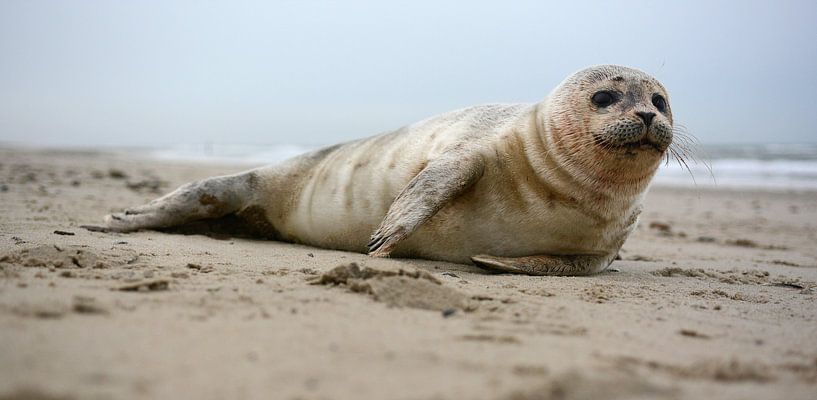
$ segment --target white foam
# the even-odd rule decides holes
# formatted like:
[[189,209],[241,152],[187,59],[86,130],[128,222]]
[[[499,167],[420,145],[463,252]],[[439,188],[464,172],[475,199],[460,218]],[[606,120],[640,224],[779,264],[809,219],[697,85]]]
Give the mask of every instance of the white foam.
[[319,148],[314,146],[286,144],[278,145],[224,145],[202,144],[192,145],[188,144],[153,150],[150,155],[157,158],[167,160],[177,160],[203,162],[213,162],[248,165],[260,165],[276,163]]
[[712,172],[703,164],[692,164],[689,171],[677,165],[671,164],[660,168],[654,182],[659,185],[690,187],[694,186],[711,187],[810,190],[817,189],[817,161],[795,160],[763,160],[741,159],[715,159],[710,162]]

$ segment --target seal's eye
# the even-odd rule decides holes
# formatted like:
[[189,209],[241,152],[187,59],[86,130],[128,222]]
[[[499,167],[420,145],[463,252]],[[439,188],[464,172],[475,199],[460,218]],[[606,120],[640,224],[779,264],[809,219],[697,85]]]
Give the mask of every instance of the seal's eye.
[[652,103],[656,108],[658,111],[662,112],[662,113],[666,111],[666,107],[667,107],[666,101],[663,96],[662,96],[658,94],[654,94],[652,98]]
[[608,91],[599,91],[592,96],[591,100],[593,104],[599,107],[606,107],[614,103],[617,99],[616,95],[612,92]]

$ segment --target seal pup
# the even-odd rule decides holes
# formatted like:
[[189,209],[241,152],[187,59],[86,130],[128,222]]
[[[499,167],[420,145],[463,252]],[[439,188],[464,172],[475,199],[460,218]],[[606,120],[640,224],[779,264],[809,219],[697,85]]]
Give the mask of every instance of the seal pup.
[[580,70],[564,80],[545,100],[537,104],[483,105],[450,112],[380,135],[314,151],[275,165],[189,183],[150,203],[106,216],[107,228],[119,231],[170,227],[194,221],[236,214],[257,232],[275,239],[320,247],[367,253],[376,257],[397,256],[466,263],[497,271],[537,275],[587,275],[606,269],[636,225],[645,192],[673,138],[673,122],[667,91],[654,77],[633,68],[603,64]]

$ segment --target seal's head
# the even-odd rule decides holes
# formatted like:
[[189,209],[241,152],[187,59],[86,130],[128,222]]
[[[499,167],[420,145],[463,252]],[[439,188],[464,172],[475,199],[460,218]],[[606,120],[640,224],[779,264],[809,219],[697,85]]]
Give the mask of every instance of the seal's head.
[[614,65],[603,65],[592,67],[576,72],[560,84],[548,98],[545,123],[548,139],[559,148],[564,149],[564,164],[579,165],[584,172],[607,181],[633,180],[637,178],[650,178],[672,141],[673,133],[672,115],[666,90],[654,77],[636,69]]

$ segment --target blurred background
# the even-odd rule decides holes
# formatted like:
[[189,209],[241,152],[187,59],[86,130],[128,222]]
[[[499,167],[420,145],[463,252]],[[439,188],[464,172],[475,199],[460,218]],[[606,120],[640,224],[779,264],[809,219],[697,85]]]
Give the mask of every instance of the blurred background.
[[[701,165],[692,165],[698,185],[817,188],[817,7],[817,1],[697,1],[675,2],[621,1],[575,1],[561,4],[539,1],[220,1],[4,1],[0,2],[0,146],[25,146],[139,149],[161,158],[268,163],[317,147],[380,133],[443,112],[475,104],[541,101],[568,74],[592,64],[613,63],[636,67],[656,76],[668,88],[674,117],[704,144],[701,155],[709,160],[716,179]],[[683,185],[693,182],[688,173],[670,165],[662,171],[658,182]]]

